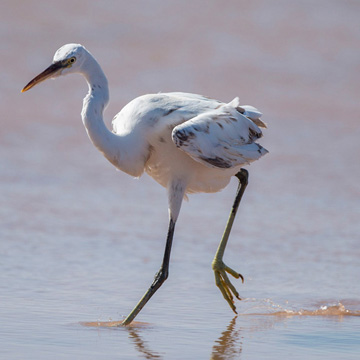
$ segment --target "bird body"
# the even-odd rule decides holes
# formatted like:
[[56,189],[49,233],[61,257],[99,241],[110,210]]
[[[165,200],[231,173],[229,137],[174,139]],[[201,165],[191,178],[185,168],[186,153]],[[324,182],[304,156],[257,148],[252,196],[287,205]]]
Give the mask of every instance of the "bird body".
[[[55,54],[52,65],[30,82],[22,91],[28,90],[45,79],[73,73],[81,73],[86,79],[90,90],[83,101],[82,120],[90,139],[98,149],[115,167],[134,177],[140,177],[144,171],[168,190],[170,221],[167,243],[162,269],[166,269],[166,277],[173,232],[183,199],[186,194],[201,192],[216,192],[224,188],[229,182],[232,176],[238,174],[242,166],[248,164],[266,154],[267,150],[256,142],[262,135],[260,127],[267,127],[260,119],[262,114],[252,106],[241,106],[238,98],[226,103],[199,95],[179,92],[153,94],[140,96],[129,103],[115,116],[112,122],[112,132],[107,128],[103,120],[103,113],[109,101],[108,83],[105,75],[96,60],[83,46],[76,44],[68,44],[59,49]],[[141,310],[142,305],[130,320]]]
[[[125,151],[127,158],[125,166],[120,164],[123,154],[119,153],[115,161],[120,169],[134,176],[140,176],[144,170],[161,185],[167,187],[174,178],[181,180],[186,184],[185,193],[204,192],[215,192],[224,188],[243,163],[249,163],[267,152],[257,143],[254,147],[250,131],[254,131],[260,138],[261,130],[245,116],[236,111],[233,106],[200,96],[184,93],[165,93],[163,94],[145,95],[137,98],[125,106],[115,117],[112,123],[114,133],[123,139],[127,137],[131,138]],[[223,160],[221,155],[225,148],[230,149],[235,140],[230,139],[232,135],[238,136],[244,155],[236,154],[232,157],[234,163],[230,165]],[[216,156],[217,165],[213,159],[214,143],[224,142],[218,149]],[[229,120],[224,116],[229,109],[238,114]],[[243,133],[243,142],[235,131]],[[132,167],[130,171],[128,164]]]

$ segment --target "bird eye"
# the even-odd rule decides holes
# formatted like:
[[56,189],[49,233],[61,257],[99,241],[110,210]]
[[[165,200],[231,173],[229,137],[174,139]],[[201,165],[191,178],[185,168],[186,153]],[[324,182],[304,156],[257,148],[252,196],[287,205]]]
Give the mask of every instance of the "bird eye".
[[76,57],[72,57],[68,60],[68,64],[70,65],[74,63],[75,63],[76,59]]

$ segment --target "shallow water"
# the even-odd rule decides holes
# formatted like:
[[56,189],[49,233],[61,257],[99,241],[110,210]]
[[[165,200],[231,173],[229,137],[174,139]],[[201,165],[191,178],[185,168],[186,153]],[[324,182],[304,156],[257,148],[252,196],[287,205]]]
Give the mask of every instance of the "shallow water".
[[[359,126],[360,60],[358,15],[360,6],[356,1],[303,1],[290,4],[286,1],[202,1],[161,3],[153,1],[125,2],[29,2],[3,1],[0,12],[2,68],[0,87],[1,124],[0,141],[0,255],[0,353],[2,358],[111,359],[358,359],[360,351],[360,245]],[[250,167],[250,180],[225,256],[226,263],[244,275],[246,283],[234,282],[244,300],[237,303],[238,317],[234,316],[214,285],[211,262],[226,221],[236,187],[235,180],[220,194],[190,196],[189,202],[183,204],[175,235],[169,279],[142,311],[133,327],[123,328],[114,326],[129,312],[149,285],[161,262],[167,226],[167,192],[146,175],[137,181],[117,171],[91,146],[80,120],[81,101],[87,86],[79,76],[45,83],[24,94],[19,91],[30,79],[48,65],[55,50],[66,42],[82,42],[97,58],[108,75],[112,100],[106,113],[108,120],[127,102],[142,93],[179,90],[199,93],[227,101],[236,96],[260,108],[269,127],[261,142],[271,153]]]

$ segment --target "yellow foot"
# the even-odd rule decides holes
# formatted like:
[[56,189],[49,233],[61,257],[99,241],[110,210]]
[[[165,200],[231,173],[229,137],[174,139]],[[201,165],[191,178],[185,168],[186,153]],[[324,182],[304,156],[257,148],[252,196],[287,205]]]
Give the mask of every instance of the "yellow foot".
[[236,306],[234,304],[234,295],[237,299],[241,300],[240,296],[236,289],[232,284],[229,279],[227,273],[230,274],[237,279],[241,278],[243,284],[244,281],[243,276],[232,269],[225,265],[223,261],[214,259],[212,263],[212,268],[214,272],[216,285],[220,290],[223,296],[228,303],[232,310],[237,314],[236,310]]

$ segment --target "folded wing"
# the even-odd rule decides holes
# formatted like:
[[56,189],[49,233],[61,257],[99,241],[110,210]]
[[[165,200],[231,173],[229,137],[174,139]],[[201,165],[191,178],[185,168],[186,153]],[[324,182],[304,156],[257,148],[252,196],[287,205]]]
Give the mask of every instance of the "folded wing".
[[216,109],[201,114],[175,127],[172,132],[172,138],[177,147],[185,152],[195,160],[209,167],[220,168],[224,169],[246,164],[256,160],[269,152],[255,141],[263,136],[259,126],[266,127],[265,123],[260,120],[261,114],[258,110],[251,106],[239,106],[239,98],[236,98],[228,104],[222,104]]

